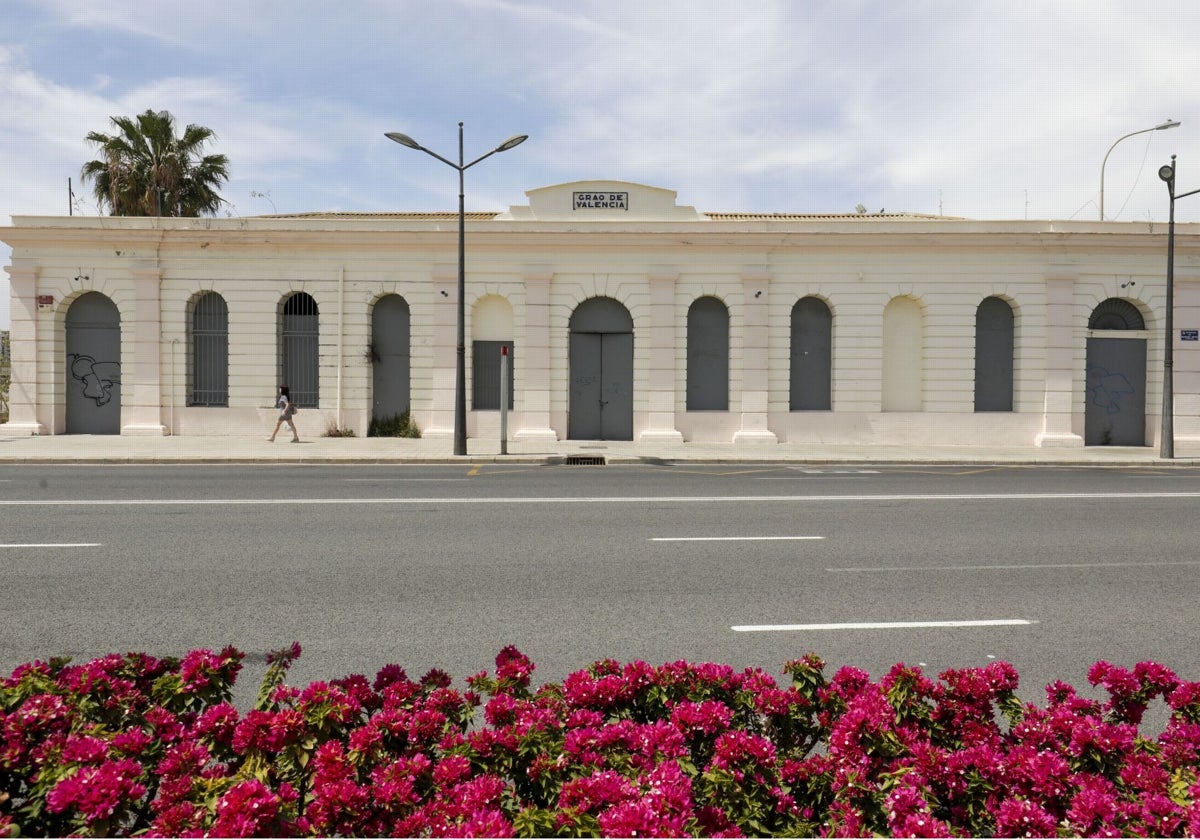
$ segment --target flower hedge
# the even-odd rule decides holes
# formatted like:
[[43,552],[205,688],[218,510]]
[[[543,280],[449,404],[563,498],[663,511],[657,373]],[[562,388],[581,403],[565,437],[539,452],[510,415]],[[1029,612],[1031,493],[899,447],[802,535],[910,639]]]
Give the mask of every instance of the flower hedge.
[[[1163,665],[1145,661],[1130,671],[1099,661],[1087,678],[1107,691],[1107,701],[1087,700],[1063,682],[1049,685],[1044,708],[1016,699],[1017,673],[1006,663],[943,672],[935,683],[915,668],[897,665],[877,683],[861,670],[843,667],[830,680],[814,654],[785,665],[786,684],[761,670],[707,664],[600,661],[558,683],[531,689],[533,662],[511,646],[499,652],[494,673],[471,676],[460,691],[437,669],[413,682],[398,665],[385,666],[371,682],[361,675],[295,688],[284,678],[300,647],[273,653],[255,707],[243,715],[229,703],[244,654],[234,649],[192,651],[181,659],[113,654],[78,666],[61,659],[22,665],[0,684],[0,835],[274,836],[305,835],[461,836],[1061,836],[1197,836],[1200,832],[1200,683],[1184,682]],[[1165,730],[1154,741],[1138,733],[1143,712],[1158,698],[1171,710]]]

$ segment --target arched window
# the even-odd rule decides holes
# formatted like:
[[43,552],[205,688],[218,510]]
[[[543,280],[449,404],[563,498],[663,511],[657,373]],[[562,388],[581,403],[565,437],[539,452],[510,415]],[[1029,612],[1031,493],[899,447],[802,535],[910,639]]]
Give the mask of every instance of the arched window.
[[1090,316],[1088,326],[1089,330],[1145,330],[1144,319],[1137,307],[1128,301],[1117,298],[1109,298],[1097,305]]
[[280,313],[280,383],[289,384],[291,399],[297,406],[316,408],[319,404],[319,316],[317,304],[309,294],[301,292],[290,295],[285,301]]
[[718,298],[707,296],[695,300],[688,311],[687,332],[687,411],[727,411],[729,402],[729,316],[727,306]]
[[881,406],[883,411],[919,411],[923,410],[924,360],[924,334],[923,311],[917,300],[903,296],[892,299],[884,309],[883,328],[882,389]]
[[993,296],[983,300],[977,308],[975,327],[975,395],[974,411],[1013,411],[1014,332],[1014,315],[1011,305],[1003,299]]
[[228,406],[228,306],[220,294],[209,291],[201,294],[194,300],[190,322],[190,351],[188,377],[190,385],[188,404],[194,406]]
[[832,386],[832,315],[827,303],[815,297],[806,297],[797,302],[791,311],[790,396],[789,407],[791,411],[830,410]]

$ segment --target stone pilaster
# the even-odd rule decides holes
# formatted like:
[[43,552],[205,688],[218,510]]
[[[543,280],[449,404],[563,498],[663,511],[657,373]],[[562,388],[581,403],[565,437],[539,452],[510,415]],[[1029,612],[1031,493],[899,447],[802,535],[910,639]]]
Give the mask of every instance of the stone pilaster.
[[6,433],[39,435],[48,433],[48,427],[39,413],[38,397],[39,383],[37,360],[38,339],[37,268],[8,268],[11,290],[10,325],[11,377],[9,392],[9,421],[2,427]]
[[422,438],[454,438],[454,421],[457,351],[457,265],[439,265],[434,267],[432,277],[434,290],[431,377],[431,407],[428,427],[421,430]]
[[134,289],[134,309],[132,321],[132,364],[122,363],[123,419],[128,421],[121,429],[122,435],[139,435],[162,436],[170,433],[162,421],[162,357],[160,292],[161,270],[151,267],[135,267],[131,272]]
[[519,370],[515,379],[520,387],[513,404],[521,409],[522,427],[514,432],[513,441],[530,442],[555,442],[559,437],[550,424],[551,382],[551,366],[550,297],[553,274],[547,269],[527,269],[523,278],[525,292],[524,313],[524,331],[515,349]]
[[1076,360],[1077,341],[1072,328],[1073,299],[1075,278],[1070,276],[1051,276],[1046,278],[1044,388],[1044,410],[1043,431],[1034,439],[1038,447],[1081,447],[1084,442],[1081,436],[1072,431],[1074,408],[1074,375],[1078,368]]
[[742,273],[743,295],[742,310],[743,324],[742,335],[743,347],[740,428],[733,436],[733,444],[778,444],[777,435],[769,429],[769,308],[771,275],[764,269],[748,269]]
[[675,289],[679,272],[668,269],[661,269],[647,275],[650,294],[650,319],[651,323],[649,349],[647,426],[639,436],[639,442],[683,443],[683,436],[675,427],[676,395],[678,376],[676,361]]

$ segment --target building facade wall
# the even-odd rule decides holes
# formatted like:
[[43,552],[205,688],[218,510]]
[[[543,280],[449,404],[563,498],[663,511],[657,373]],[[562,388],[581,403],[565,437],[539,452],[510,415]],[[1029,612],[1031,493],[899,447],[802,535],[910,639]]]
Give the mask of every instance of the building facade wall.
[[[514,399],[507,426],[512,440],[565,438],[570,418],[570,316],[581,303],[595,297],[611,297],[627,310],[634,323],[633,438],[769,444],[773,442],[1081,446],[1086,404],[1086,345],[1090,312],[1108,297],[1129,300],[1144,316],[1146,349],[1146,444],[1157,441],[1162,382],[1166,233],[1163,225],[1131,223],[997,222],[911,217],[706,216],[673,204],[673,193],[651,188],[597,181],[588,188],[621,190],[646,209],[635,218],[614,211],[576,215],[568,198],[580,184],[530,191],[531,205],[467,223],[466,352],[474,338],[515,341]],[[121,314],[122,434],[245,435],[268,431],[280,368],[279,313],[288,294],[305,291],[319,306],[319,406],[298,416],[302,434],[319,435],[336,428],[365,435],[370,421],[372,306],[386,295],[400,295],[410,308],[410,395],[413,417],[427,437],[453,434],[458,230],[450,214],[375,216],[332,215],[222,220],[17,217],[0,235],[12,248],[12,383],[7,431],[58,435],[66,430],[65,317],[72,302],[88,290],[109,296]],[[729,409],[725,411],[687,411],[687,315],[697,297],[719,299],[729,313]],[[806,296],[824,302],[832,316],[832,398],[830,411],[790,411],[791,309]],[[1014,311],[1013,412],[974,412],[975,309],[988,296],[1006,300]],[[218,292],[228,305],[228,406],[188,406],[189,322],[192,303],[203,292]],[[1176,328],[1200,328],[1200,225],[1176,227]],[[1200,437],[1200,344],[1175,335],[1175,427],[1177,438]],[[885,315],[894,301],[908,301],[918,320],[896,334],[918,347],[887,347]],[[467,411],[469,437],[499,434],[499,411]],[[919,398],[896,401],[884,372],[919,390]],[[495,336],[497,311],[511,317],[511,336]]]

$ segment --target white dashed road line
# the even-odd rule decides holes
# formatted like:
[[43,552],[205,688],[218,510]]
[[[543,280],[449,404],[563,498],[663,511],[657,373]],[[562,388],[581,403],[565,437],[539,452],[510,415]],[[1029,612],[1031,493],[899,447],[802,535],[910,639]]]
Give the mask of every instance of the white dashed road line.
[[0,548],[62,548],[85,547],[98,547],[103,544],[98,543],[0,543]]
[[700,542],[741,541],[800,541],[823,540],[824,536],[729,536],[727,537],[666,537],[648,538],[653,542]]
[[739,625],[730,627],[735,632],[781,632],[847,630],[881,630],[894,629],[1020,626],[1036,624],[1038,622],[1024,619],[989,619],[987,620],[889,622],[861,622],[814,624]]

